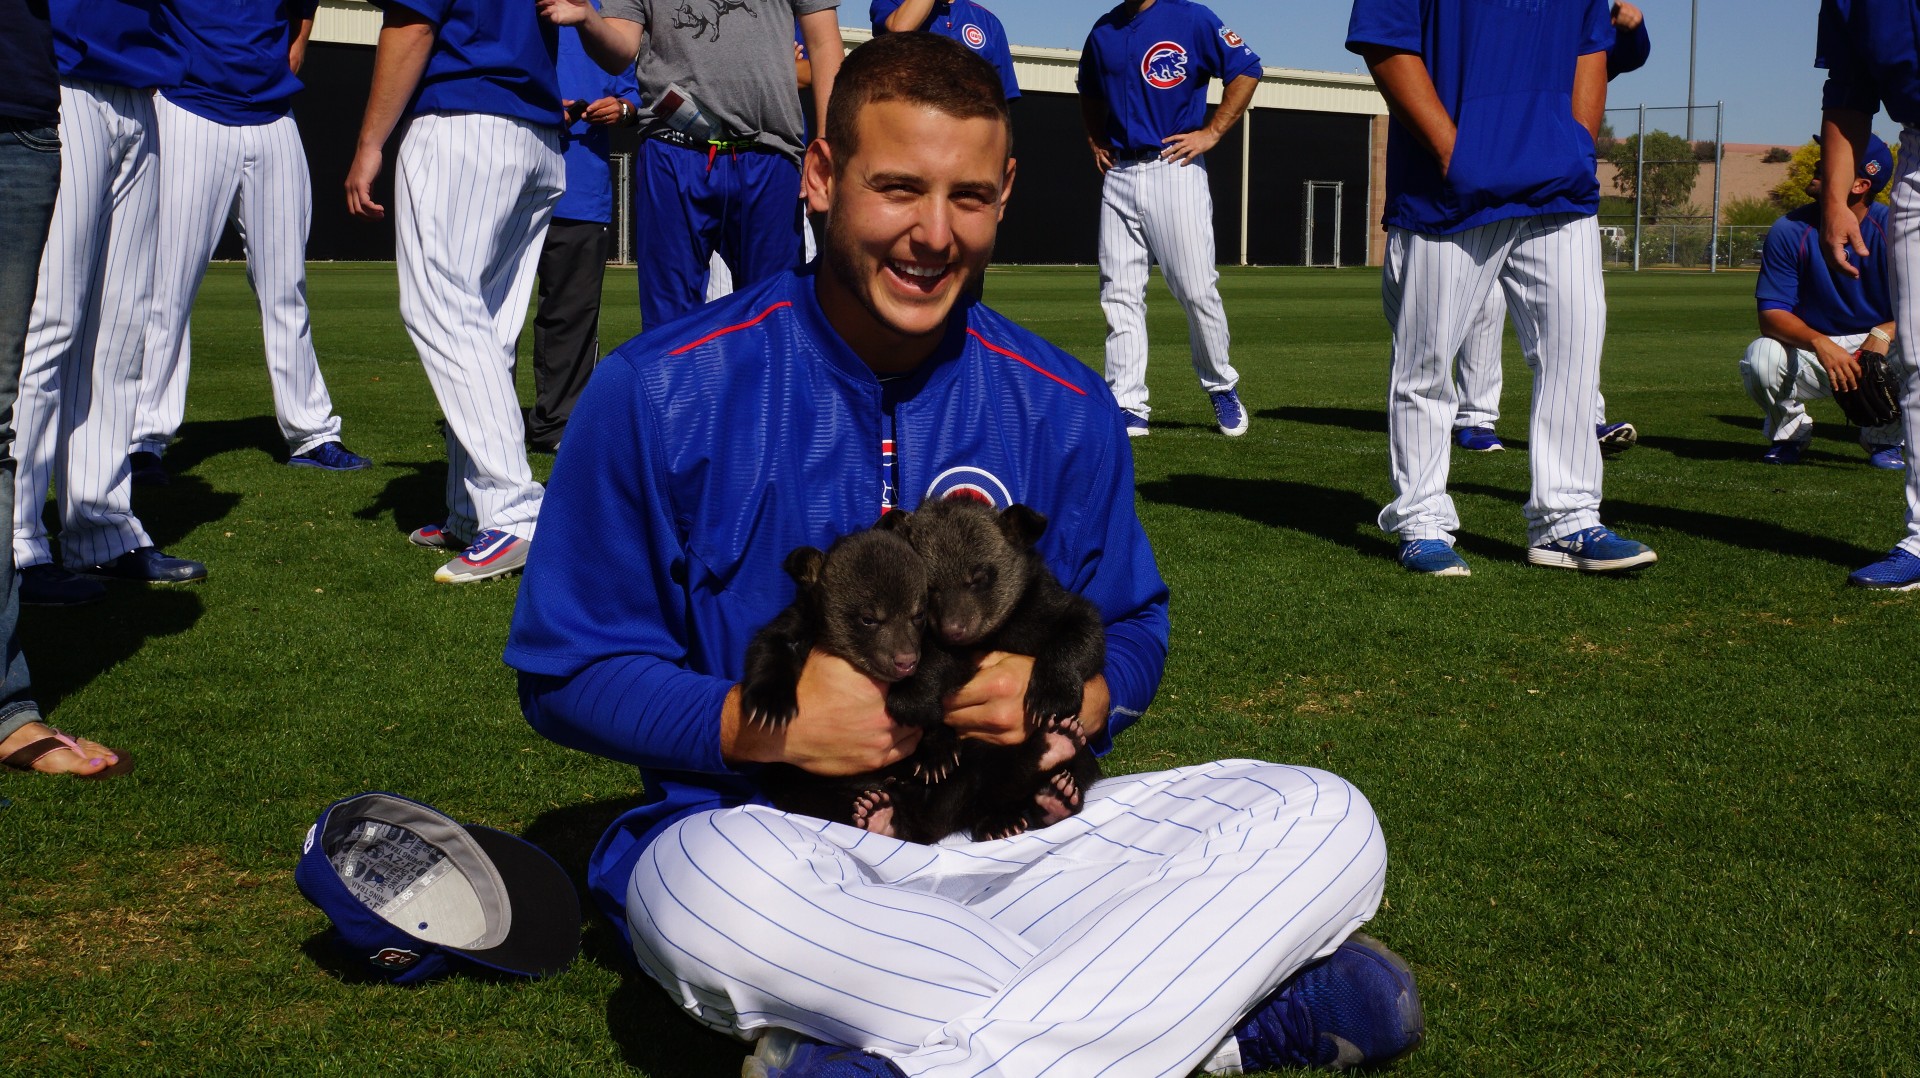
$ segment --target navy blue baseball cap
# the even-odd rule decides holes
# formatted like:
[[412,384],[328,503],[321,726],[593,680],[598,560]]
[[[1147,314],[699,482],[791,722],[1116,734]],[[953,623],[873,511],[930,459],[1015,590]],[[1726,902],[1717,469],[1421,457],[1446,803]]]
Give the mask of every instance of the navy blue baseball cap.
[[577,892],[561,867],[540,849],[510,834],[477,825],[461,825],[431,807],[391,793],[369,792],[338,800],[324,809],[307,833],[294,879],[301,892],[334,921],[334,940],[342,954],[394,984],[409,984],[465,969],[539,978],[567,968],[579,950],[581,916]]
[[[1856,176],[1870,182],[1869,197],[1876,196],[1892,178],[1893,156],[1888,144],[1876,134],[1869,133],[1869,138],[1864,152],[1856,163]],[[1819,144],[1821,140],[1817,134],[1813,140]]]

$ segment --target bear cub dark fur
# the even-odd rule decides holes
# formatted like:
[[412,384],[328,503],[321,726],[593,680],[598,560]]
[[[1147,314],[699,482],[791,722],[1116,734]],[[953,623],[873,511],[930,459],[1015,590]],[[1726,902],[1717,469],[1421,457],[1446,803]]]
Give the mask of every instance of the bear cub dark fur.
[[[928,504],[912,514],[890,511],[876,528],[842,537],[825,552],[800,547],[785,562],[798,587],[794,603],[759,632],[749,646],[741,699],[742,720],[769,727],[784,726],[796,713],[798,676],[811,649],[820,647],[889,685],[887,708],[894,720],[923,730],[919,749],[908,759],[883,771],[843,778],[820,776],[783,764],[764,769],[761,782],[775,806],[925,844],[964,830],[976,839],[1002,837],[1056,822],[1075,813],[1099,769],[1076,719],[1082,686],[1104,666],[1104,627],[1096,606],[1061,587],[1032,548],[1046,520],[1023,505],[998,514],[982,503],[948,499]],[[1030,737],[1021,745],[1001,746],[959,738],[945,725],[942,700],[972,676],[977,654],[992,650],[1017,652],[1035,657],[1025,707]]]

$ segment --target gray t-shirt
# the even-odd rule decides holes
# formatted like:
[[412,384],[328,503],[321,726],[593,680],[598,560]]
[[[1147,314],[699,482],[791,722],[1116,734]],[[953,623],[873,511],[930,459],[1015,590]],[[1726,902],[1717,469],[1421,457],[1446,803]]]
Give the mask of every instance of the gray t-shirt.
[[805,123],[794,68],[795,19],[801,15],[838,8],[840,0],[602,0],[602,15],[641,23],[647,28],[636,66],[637,85],[648,103],[657,102],[670,85],[677,85],[693,98],[712,126],[714,139],[756,141],[796,158],[803,152]]

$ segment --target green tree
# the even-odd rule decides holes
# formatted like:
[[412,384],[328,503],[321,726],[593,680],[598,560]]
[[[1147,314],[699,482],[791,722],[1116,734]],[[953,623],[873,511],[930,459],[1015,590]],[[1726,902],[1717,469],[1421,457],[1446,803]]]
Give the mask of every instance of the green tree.
[[1782,212],[1770,197],[1748,197],[1729,200],[1722,205],[1722,221],[1725,225],[1737,227],[1764,227],[1772,225]]
[[1700,168],[1693,146],[1683,137],[1656,130],[1645,134],[1645,161],[1641,162],[1641,136],[1635,135],[1613,140],[1603,156],[1617,168],[1613,186],[1624,196],[1631,197],[1636,193],[1636,183],[1644,173],[1644,187],[1639,192],[1647,212],[1656,217],[1664,209],[1685,201],[1691,193]]

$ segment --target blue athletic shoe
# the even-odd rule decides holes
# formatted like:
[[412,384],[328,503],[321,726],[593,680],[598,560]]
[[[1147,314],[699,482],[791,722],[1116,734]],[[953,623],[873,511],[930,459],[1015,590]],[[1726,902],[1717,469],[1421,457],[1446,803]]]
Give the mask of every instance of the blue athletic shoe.
[[1456,445],[1465,450],[1475,452],[1495,452],[1504,450],[1504,445],[1492,427],[1467,427],[1456,429],[1455,434]]
[[1884,559],[1850,574],[1848,581],[1850,585],[1864,588],[1897,591],[1906,591],[1920,588],[1920,558],[1900,548],[1896,548]]
[[1529,563],[1542,566],[1568,568],[1591,572],[1615,572],[1637,568],[1654,563],[1657,559],[1656,553],[1644,544],[1618,536],[1603,526],[1596,526],[1530,547],[1527,554]]
[[1789,465],[1796,464],[1802,456],[1803,448],[1800,444],[1790,441],[1777,441],[1759,458],[1762,463],[1777,465]]
[[744,1061],[741,1071],[742,1078],[904,1078],[904,1073],[884,1058],[853,1049],[821,1043],[783,1028],[772,1028],[760,1038],[755,1053]]
[[1331,955],[1300,970],[1257,1007],[1234,1032],[1245,1071],[1263,1071],[1292,1066],[1336,1070],[1386,1065],[1411,1053],[1423,1040],[1424,1018],[1412,972],[1404,961],[1371,936],[1356,931]]
[[1903,447],[1897,443],[1889,445],[1876,445],[1868,447],[1868,457],[1870,465],[1876,468],[1891,470],[1903,470],[1906,466]]
[[1596,424],[1596,436],[1603,453],[1615,453],[1633,447],[1637,442],[1637,430],[1631,423],[1625,422]]
[[530,542],[503,530],[490,529],[480,533],[458,557],[442,566],[433,578],[440,583],[467,583],[493,578],[520,570],[525,565]]
[[1131,438],[1144,437],[1149,435],[1150,431],[1147,417],[1131,411],[1122,410],[1127,435]]
[[1402,540],[1399,550],[1398,560],[1402,567],[1412,572],[1435,576],[1450,577],[1463,577],[1471,575],[1467,563],[1456,553],[1451,545],[1442,540],[1428,539],[1424,540]]
[[1250,418],[1234,390],[1230,389],[1209,394],[1221,433],[1230,437],[1238,437],[1247,431]]
[[339,441],[330,441],[306,452],[292,456],[287,463],[291,466],[316,468],[331,471],[349,471],[362,470],[371,466],[371,460],[347,450]]

